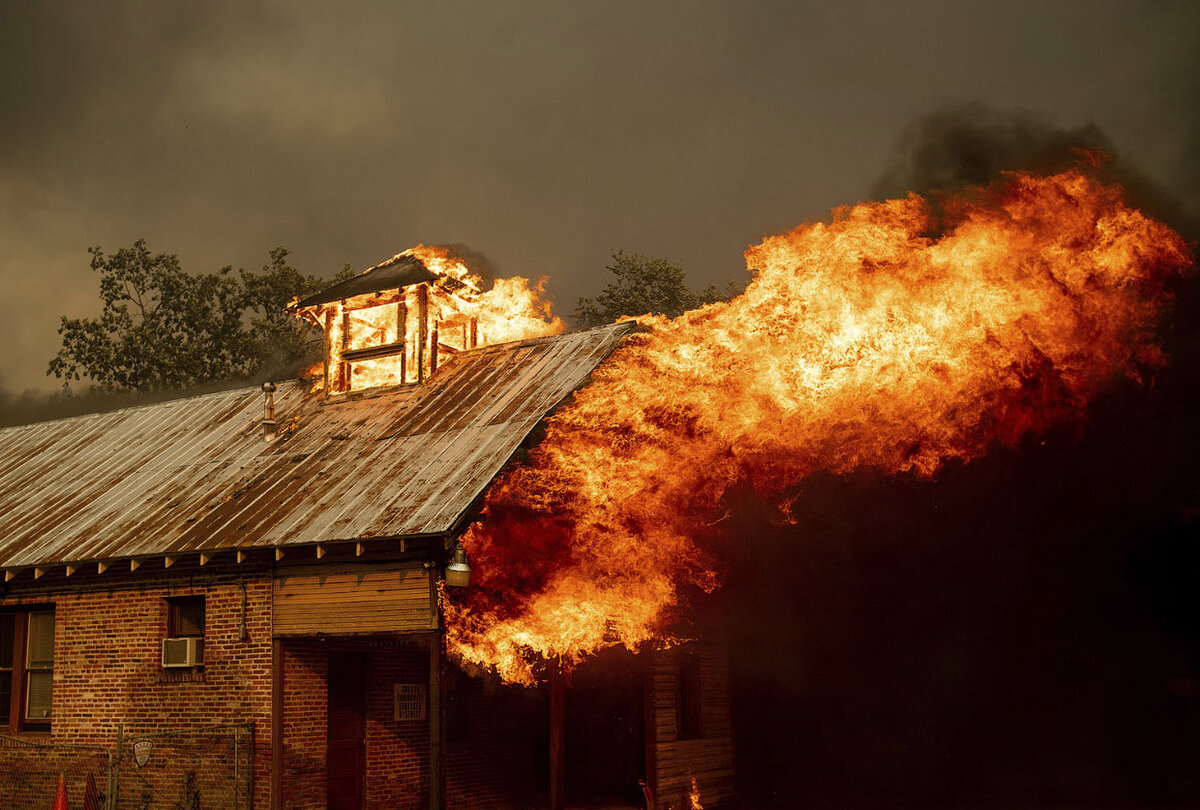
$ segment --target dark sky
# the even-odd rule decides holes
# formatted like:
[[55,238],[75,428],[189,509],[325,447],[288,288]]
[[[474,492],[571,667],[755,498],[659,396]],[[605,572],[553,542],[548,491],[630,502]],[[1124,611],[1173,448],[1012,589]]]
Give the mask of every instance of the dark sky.
[[1200,182],[1198,110],[1200,106],[1200,3],[1189,0],[1146,2],[1040,2],[512,3],[139,2],[69,3],[7,0],[0,4],[0,286],[11,315],[0,326],[0,385],[16,390],[55,386],[43,371],[57,348],[57,316],[95,314],[99,303],[85,248],[99,244],[110,250],[145,236],[152,250],[178,253],[189,270],[261,266],[272,246],[286,245],[305,272],[330,274],[348,262],[359,270],[418,242],[461,242],[489,256],[503,274],[549,275],[560,313],[602,285],[606,260],[616,248],[667,256],[684,264],[696,285],[740,276],[745,245],[869,195],[911,122],[939,106],[979,101],[1001,110],[1024,109],[1059,127],[1099,126],[1126,161],[1194,205]]

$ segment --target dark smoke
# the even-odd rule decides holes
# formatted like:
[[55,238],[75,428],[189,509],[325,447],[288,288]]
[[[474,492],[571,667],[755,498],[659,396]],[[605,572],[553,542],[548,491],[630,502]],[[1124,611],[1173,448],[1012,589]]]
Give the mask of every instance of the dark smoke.
[[911,192],[934,196],[972,186],[987,186],[1007,172],[1025,171],[1049,174],[1086,164],[1104,180],[1125,187],[1130,204],[1173,227],[1191,241],[1200,238],[1200,225],[1194,208],[1200,201],[1200,184],[1194,192],[1194,200],[1181,199],[1148,177],[1134,162],[1126,158],[1108,135],[1093,122],[1071,128],[1055,127],[1044,117],[1029,111],[1001,110],[976,102],[939,108],[916,119],[903,133],[886,169],[872,187],[872,195],[877,199],[901,197]]
[[469,270],[482,278],[485,283],[485,289],[489,287],[495,279],[509,276],[490,256],[464,243],[451,243],[440,246],[447,248],[452,256],[459,259]]
[[[1171,364],[1151,380],[1119,383],[1095,404],[1087,423],[965,465],[952,465],[932,481],[870,473],[812,476],[794,490],[788,526],[749,494],[733,500],[725,531],[742,539],[712,613],[723,620],[735,673],[739,795],[745,807],[1196,806],[1200,801],[1200,779],[1188,753],[1200,748],[1200,594],[1194,582],[1200,555],[1200,350],[1200,297],[1194,275],[1177,286],[1175,312],[1162,329]],[[1187,205],[1146,180],[1095,125],[1058,129],[1033,116],[970,105],[938,110],[910,126],[875,191],[881,198],[989,184],[1007,170],[1051,171],[1077,164],[1081,149],[1103,149],[1112,158],[1096,171],[1127,186],[1132,202],[1186,233],[1196,234]]]

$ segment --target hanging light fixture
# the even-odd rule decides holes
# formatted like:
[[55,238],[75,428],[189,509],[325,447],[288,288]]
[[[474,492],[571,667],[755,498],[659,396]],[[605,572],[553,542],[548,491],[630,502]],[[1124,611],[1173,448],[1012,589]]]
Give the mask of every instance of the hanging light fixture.
[[470,581],[471,569],[467,562],[465,547],[459,542],[455,548],[451,562],[445,568],[445,581],[447,586],[454,587],[467,587]]

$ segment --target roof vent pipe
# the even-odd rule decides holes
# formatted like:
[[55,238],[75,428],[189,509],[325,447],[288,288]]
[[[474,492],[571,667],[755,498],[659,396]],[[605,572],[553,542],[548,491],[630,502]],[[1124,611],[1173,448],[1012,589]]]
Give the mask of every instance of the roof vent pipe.
[[274,395],[277,386],[272,382],[267,382],[262,385],[262,389],[265,395],[264,412],[264,418],[262,422],[262,427],[265,441],[269,441],[275,436],[277,425],[275,418]]

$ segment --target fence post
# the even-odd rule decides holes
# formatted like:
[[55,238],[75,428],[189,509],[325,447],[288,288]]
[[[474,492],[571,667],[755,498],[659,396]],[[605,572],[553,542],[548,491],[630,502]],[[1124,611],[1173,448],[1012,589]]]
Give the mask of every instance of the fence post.
[[110,770],[110,787],[107,805],[109,810],[117,810],[118,804],[120,784],[120,766],[123,750],[123,724],[119,722],[117,730],[117,740],[115,761]]
[[252,722],[246,725],[249,745],[247,757],[248,757],[248,771],[247,778],[248,782],[247,799],[247,808],[253,808],[254,804],[255,777],[256,765],[256,725]]

